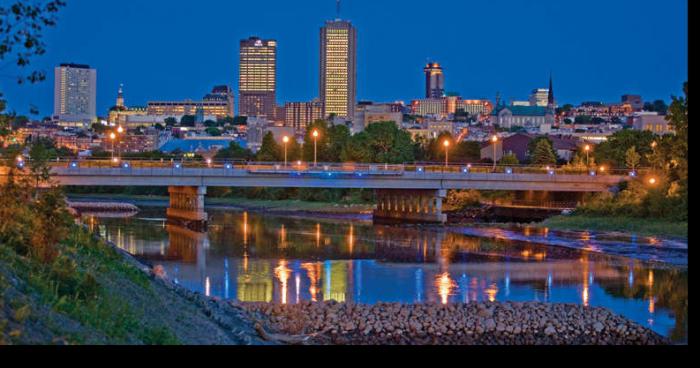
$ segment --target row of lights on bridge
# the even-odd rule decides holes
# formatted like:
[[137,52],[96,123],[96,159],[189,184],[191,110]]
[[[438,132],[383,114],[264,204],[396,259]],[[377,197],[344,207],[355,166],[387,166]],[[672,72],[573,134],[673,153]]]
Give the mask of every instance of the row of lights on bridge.
[[[20,155],[16,160],[17,161],[16,166],[20,169],[24,169],[26,165],[24,157]],[[79,161],[73,161],[68,165],[72,169],[79,169]],[[465,174],[470,174],[472,167],[470,164],[460,170]],[[122,162],[120,166],[123,170],[132,168],[129,162]],[[653,185],[658,184],[658,179],[653,177],[648,179],[648,184]],[[173,163],[173,168],[178,170],[183,168],[183,164],[180,162]],[[225,170],[233,170],[235,166],[231,163],[225,163],[224,166]],[[548,166],[546,168],[548,175],[553,176],[556,174],[555,170]],[[512,175],[514,173],[513,168],[506,168],[504,172],[508,175]],[[589,170],[589,176],[598,176],[598,171],[594,170]],[[425,173],[426,171],[424,167],[417,167],[416,171],[419,173]],[[637,171],[631,171],[628,176],[637,177],[638,175]],[[603,166],[598,169],[602,174],[607,170],[606,167]],[[211,159],[206,160],[208,166],[211,167],[213,163]],[[364,175],[358,172],[356,176],[361,177]],[[119,159],[114,159],[114,163],[118,163]],[[329,171],[329,167],[324,167],[325,171]],[[331,177],[332,173],[328,172],[328,176]],[[302,162],[297,162],[300,167]]]

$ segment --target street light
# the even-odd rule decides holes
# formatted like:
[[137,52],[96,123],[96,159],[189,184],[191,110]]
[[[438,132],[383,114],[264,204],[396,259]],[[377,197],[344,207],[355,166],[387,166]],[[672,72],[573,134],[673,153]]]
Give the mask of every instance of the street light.
[[497,163],[496,151],[497,145],[499,139],[497,135],[494,135],[491,139],[491,140],[493,144],[493,169],[494,173],[496,171]]
[[590,145],[586,145],[584,148],[585,152],[586,152],[586,156],[587,168],[590,166],[589,159],[589,152],[591,151],[591,147]]
[[115,151],[115,147],[114,147],[116,136],[117,135],[113,132],[110,133],[110,137],[112,144],[112,161],[114,161],[115,157],[114,155]]
[[312,134],[314,139],[314,167],[317,167],[317,139],[318,141],[319,134],[318,130],[314,130]]
[[284,136],[283,138],[284,148],[284,167],[286,168],[288,164],[287,148],[289,141],[290,140],[288,136]]
[[655,186],[658,181],[656,178],[653,177],[648,180],[648,183],[653,186],[654,184]]
[[118,133],[121,134],[125,131],[124,130],[122,126],[119,126],[117,130]]
[[445,148],[445,167],[448,168],[449,166],[449,150],[450,144],[449,140],[445,140],[443,144]]

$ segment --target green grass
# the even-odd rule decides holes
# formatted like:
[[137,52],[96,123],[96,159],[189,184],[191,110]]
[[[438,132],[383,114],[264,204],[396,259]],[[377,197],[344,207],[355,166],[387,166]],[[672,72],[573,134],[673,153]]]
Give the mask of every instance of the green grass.
[[[126,262],[118,252],[83,229],[76,226],[71,229],[69,237],[59,246],[62,256],[60,263],[44,264],[31,258],[18,255],[9,248],[0,244],[0,265],[26,283],[21,292],[37,305],[47,305],[53,313],[62,314],[84,327],[78,331],[62,331],[61,327],[53,323],[51,316],[43,316],[45,324],[55,335],[67,337],[69,342],[80,344],[90,343],[168,345],[179,344],[176,336],[166,327],[144,321],[143,313],[129,302],[124,295],[112,291],[111,285],[117,284],[121,285],[130,284],[139,294],[154,295],[154,291],[147,275]],[[32,305],[24,305],[11,308],[15,311],[14,319],[22,321],[28,318],[34,318]],[[4,281],[0,283],[0,296],[7,285]]]
[[688,222],[677,222],[655,219],[648,219],[625,217],[611,217],[580,215],[573,215],[571,216],[559,216],[548,219],[540,225],[546,227],[557,230],[578,230],[603,231],[632,233],[644,236],[655,236],[668,237],[688,239]]

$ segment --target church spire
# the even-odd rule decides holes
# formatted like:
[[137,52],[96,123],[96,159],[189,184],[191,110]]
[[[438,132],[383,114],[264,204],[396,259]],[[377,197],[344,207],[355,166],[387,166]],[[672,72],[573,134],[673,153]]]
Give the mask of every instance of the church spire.
[[117,107],[121,108],[125,106],[124,102],[123,89],[123,84],[120,84],[118,91],[118,94],[116,104]]

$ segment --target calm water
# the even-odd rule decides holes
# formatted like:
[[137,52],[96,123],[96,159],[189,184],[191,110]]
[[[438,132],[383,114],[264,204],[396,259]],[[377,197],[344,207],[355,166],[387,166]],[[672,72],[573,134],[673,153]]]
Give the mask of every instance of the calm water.
[[[430,303],[451,303],[477,301],[532,301],[573,303],[608,308],[679,342],[687,342],[687,309],[688,291],[687,266],[654,266],[637,259],[593,253],[588,250],[548,245],[520,239],[523,234],[485,239],[469,232],[375,226],[370,223],[357,221],[297,219],[265,216],[251,213],[210,211],[211,225],[208,233],[202,234],[167,225],[164,218],[164,209],[148,209],[131,218],[89,218],[87,222],[120,247],[157,265],[162,265],[171,279],[184,286],[211,296],[250,302],[296,303],[306,300],[335,300],[369,304],[379,302]],[[547,234],[545,230],[525,229],[524,234],[536,240]]]

